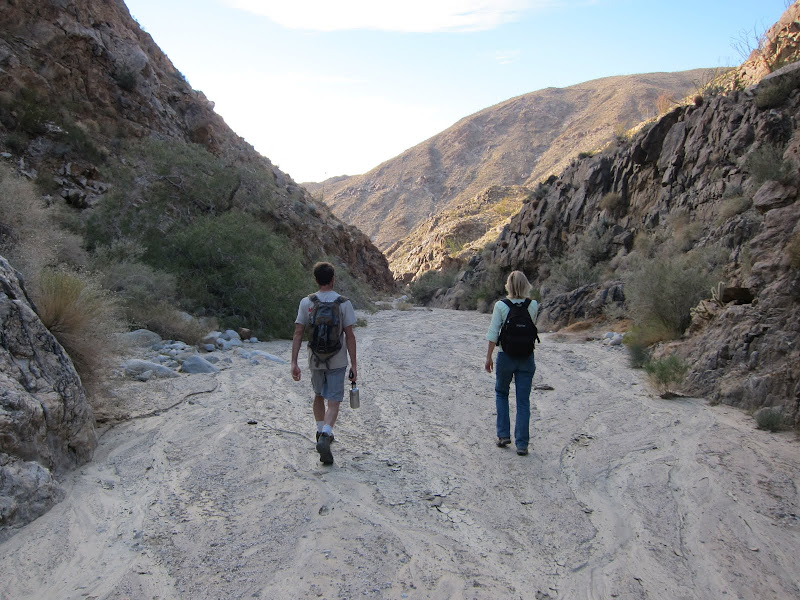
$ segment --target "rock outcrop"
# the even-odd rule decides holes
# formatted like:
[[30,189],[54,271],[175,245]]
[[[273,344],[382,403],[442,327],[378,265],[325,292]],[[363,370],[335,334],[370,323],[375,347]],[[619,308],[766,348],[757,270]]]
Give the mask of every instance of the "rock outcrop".
[[[800,235],[800,203],[798,193],[800,154],[800,95],[796,83],[787,87],[782,101],[763,108],[762,87],[711,97],[699,106],[681,106],[632,137],[631,141],[601,154],[576,161],[558,177],[550,181],[541,197],[528,200],[493,244],[480,255],[474,256],[454,287],[437,295],[436,305],[470,309],[470,292],[508,270],[523,269],[538,287],[547,279],[554,258],[572,255],[587,231],[605,231],[605,258],[613,269],[614,261],[630,252],[637,234],[667,229],[689,247],[721,248],[726,255],[723,280],[730,290],[696,312],[692,326],[675,348],[692,367],[688,378],[691,391],[717,401],[747,408],[778,406],[798,424],[800,417],[800,271],[797,258]],[[564,314],[558,297],[544,297],[543,313]],[[793,78],[793,69],[787,68],[784,77]],[[556,325],[565,325],[570,320],[556,319]]]
[[0,540],[14,528],[37,518],[64,496],[56,478],[68,470],[90,460],[96,445],[92,411],[78,375],[65,351],[39,320],[18,276],[5,259],[0,257],[0,378],[0,513]]

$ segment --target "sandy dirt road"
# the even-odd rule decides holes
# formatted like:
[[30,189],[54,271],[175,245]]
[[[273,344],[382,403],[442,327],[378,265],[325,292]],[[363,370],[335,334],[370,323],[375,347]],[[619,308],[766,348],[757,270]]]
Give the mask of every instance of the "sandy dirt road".
[[[534,391],[532,451],[526,458],[494,445],[493,376],[482,371],[489,315],[441,310],[382,311],[365,316],[369,325],[357,328],[362,408],[343,407],[335,432],[333,467],[321,466],[314,448],[308,371],[300,383],[293,382],[287,364],[233,357],[232,367],[218,374],[122,385],[113,400],[136,417],[103,432],[95,459],[68,478],[66,500],[0,545],[0,599],[44,599],[402,599],[800,599],[800,502],[798,498],[800,444],[794,433],[769,434],[755,429],[753,420],[742,412],[696,399],[663,400],[652,393],[640,372],[629,369],[624,349],[545,336],[537,350],[535,386],[554,389]],[[289,341],[261,343],[258,348],[289,360]]]

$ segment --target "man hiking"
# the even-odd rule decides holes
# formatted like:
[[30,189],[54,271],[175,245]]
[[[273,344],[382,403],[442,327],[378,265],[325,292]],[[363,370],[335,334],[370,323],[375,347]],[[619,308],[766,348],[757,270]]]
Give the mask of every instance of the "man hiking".
[[314,394],[313,411],[317,427],[317,448],[322,464],[329,465],[334,462],[330,444],[334,441],[333,427],[337,419],[341,402],[344,396],[344,384],[349,354],[350,364],[349,379],[355,383],[357,376],[356,341],[353,329],[356,319],[354,309],[350,301],[333,290],[334,282],[334,267],[330,263],[320,262],[313,267],[313,274],[318,288],[317,292],[301,300],[296,320],[292,346],[291,371],[294,381],[301,381],[301,371],[297,361],[306,326],[310,328],[308,347],[308,362]]

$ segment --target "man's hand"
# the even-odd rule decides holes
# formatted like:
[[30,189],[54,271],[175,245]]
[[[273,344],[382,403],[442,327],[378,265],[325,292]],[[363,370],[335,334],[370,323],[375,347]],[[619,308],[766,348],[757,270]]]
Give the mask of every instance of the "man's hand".
[[487,358],[486,362],[485,363],[485,369],[488,373],[492,373],[493,367],[493,362],[492,358]]
[[292,363],[291,368],[292,378],[296,381],[300,381],[301,377],[301,371],[297,363]]
[[348,379],[354,383],[357,379],[357,370],[355,367],[351,367],[349,371]]

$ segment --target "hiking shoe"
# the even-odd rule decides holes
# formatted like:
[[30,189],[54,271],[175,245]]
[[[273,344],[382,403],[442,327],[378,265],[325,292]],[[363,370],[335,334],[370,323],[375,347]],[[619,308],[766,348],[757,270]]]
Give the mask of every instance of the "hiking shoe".
[[528,453],[528,449],[526,448],[517,448],[517,450],[516,451],[518,455],[523,456],[527,455]]
[[316,445],[316,449],[320,456],[320,461],[325,465],[331,465],[334,461],[330,447],[333,437],[331,434],[322,433]]
[[[316,441],[319,441],[319,439],[322,434],[321,432],[316,432]],[[331,443],[335,441],[335,439],[334,434],[331,433],[330,435],[331,439]]]
[[511,444],[511,439],[509,438],[498,438],[496,445],[501,448],[504,448]]

